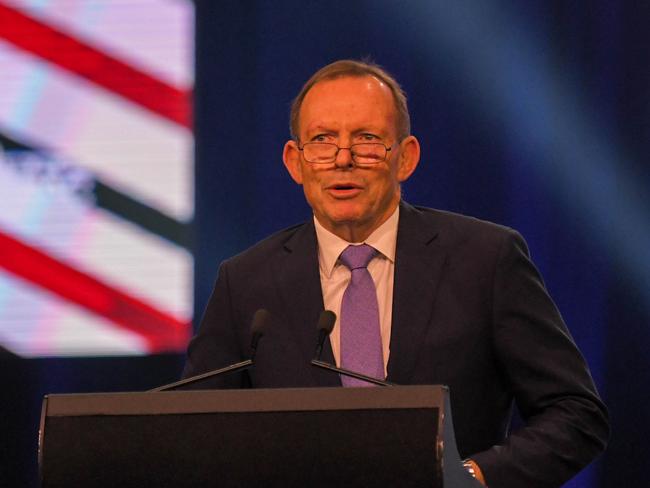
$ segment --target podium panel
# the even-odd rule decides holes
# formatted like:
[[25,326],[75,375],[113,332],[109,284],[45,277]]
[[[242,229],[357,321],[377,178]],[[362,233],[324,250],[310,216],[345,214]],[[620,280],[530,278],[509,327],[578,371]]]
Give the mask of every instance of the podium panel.
[[49,395],[44,398],[39,445],[39,462],[43,487],[94,486],[228,487],[255,486],[434,486],[477,486],[461,466],[455,447],[446,388],[433,386],[406,386],[387,388],[325,388],[258,390],[222,390],[103,394]]

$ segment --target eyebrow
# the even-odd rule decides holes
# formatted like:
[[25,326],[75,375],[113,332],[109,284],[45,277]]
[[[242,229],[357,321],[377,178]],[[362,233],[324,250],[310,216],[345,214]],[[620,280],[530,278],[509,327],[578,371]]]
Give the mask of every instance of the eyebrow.
[[[386,131],[380,129],[379,127],[367,125],[364,125],[359,128],[351,132],[352,136],[355,136],[366,133],[372,133],[382,137],[386,137],[387,135]],[[307,134],[311,136],[315,132],[338,133],[340,129],[320,123],[312,127],[308,127],[306,130]]]

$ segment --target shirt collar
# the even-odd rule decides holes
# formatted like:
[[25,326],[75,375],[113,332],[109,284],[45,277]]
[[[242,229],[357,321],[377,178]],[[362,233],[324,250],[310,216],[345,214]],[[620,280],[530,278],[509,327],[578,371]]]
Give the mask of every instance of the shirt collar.
[[374,231],[371,234],[367,239],[362,242],[356,243],[351,243],[337,236],[323,227],[314,215],[314,221],[318,244],[319,266],[328,279],[330,278],[340,255],[349,245],[366,243],[376,249],[382,255],[393,263],[395,259],[397,233],[399,217],[399,204],[390,217]]

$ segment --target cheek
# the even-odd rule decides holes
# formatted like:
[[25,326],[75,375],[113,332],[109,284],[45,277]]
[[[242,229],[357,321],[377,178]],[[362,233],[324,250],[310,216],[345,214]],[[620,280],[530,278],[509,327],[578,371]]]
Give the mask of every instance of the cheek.
[[304,174],[304,179],[303,184],[306,189],[312,193],[318,192],[320,189],[320,180],[317,175],[312,173],[310,174]]
[[317,176],[311,175],[305,175],[305,178],[303,182],[303,191],[308,202],[312,206],[317,205],[319,201],[321,201],[323,197],[322,194],[321,185],[319,180]]
[[372,183],[373,192],[379,199],[383,196],[391,195],[394,191],[398,184],[394,176],[389,170],[377,175],[375,179]]

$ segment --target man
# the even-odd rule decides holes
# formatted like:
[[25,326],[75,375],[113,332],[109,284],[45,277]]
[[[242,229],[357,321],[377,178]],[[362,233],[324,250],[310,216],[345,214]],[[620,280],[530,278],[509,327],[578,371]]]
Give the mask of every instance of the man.
[[[222,377],[212,383],[213,387],[297,387],[342,385],[339,376],[309,366],[317,341],[315,324],[322,309],[333,310],[339,318],[323,353],[325,360],[401,384],[448,384],[458,447],[481,482],[491,487],[560,486],[603,450],[608,436],[607,416],[585,364],[528,255],[523,239],[509,228],[446,212],[413,207],[401,200],[400,184],[414,173],[421,153],[417,139],[411,135],[405,96],[396,81],[376,65],[342,60],[322,68],[307,82],[293,104],[291,119],[292,139],[284,146],[283,161],[293,180],[301,186],[314,214],[309,222],[278,232],[222,265],[199,332],[190,345],[185,376],[198,374],[250,356],[250,321],[256,309],[267,308],[275,319],[259,345],[254,371],[238,376]],[[507,433],[514,400],[526,424],[519,432]],[[348,252],[369,254],[362,264],[349,264]],[[356,328],[366,327],[363,338],[355,337]],[[364,295],[360,283],[375,290]]]

